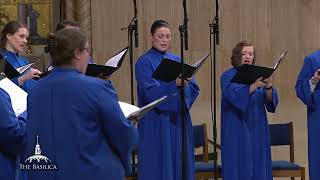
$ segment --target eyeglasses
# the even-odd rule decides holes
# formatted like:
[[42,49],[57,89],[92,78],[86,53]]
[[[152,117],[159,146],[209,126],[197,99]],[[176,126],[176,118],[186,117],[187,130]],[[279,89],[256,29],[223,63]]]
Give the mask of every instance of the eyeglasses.
[[85,50],[89,53],[87,54],[91,54],[93,52],[93,48],[91,47],[87,48],[83,48],[82,50]]

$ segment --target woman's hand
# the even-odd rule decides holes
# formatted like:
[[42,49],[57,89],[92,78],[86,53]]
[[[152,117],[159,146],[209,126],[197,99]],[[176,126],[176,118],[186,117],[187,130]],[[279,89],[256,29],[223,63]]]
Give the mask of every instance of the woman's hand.
[[98,76],[99,78],[105,80],[109,80],[110,76],[107,76],[103,74],[105,73],[100,73]]
[[[182,82],[181,75],[180,73],[179,77],[176,78],[176,84],[178,87],[182,86]],[[184,81],[184,85],[187,85],[192,79],[192,77],[188,78],[187,77]]]
[[30,70],[25,73],[25,74],[18,78],[18,81],[20,86],[26,82],[28,80],[32,79],[36,77],[39,78],[39,74],[41,74],[41,71],[37,70],[39,69],[30,68]]
[[263,77],[259,77],[261,78],[256,79],[256,81],[250,85],[250,94],[258,88],[260,87],[264,87],[267,83],[263,81]]
[[318,69],[314,74],[314,75],[311,79],[311,83],[315,85],[317,85],[320,79],[320,69]]

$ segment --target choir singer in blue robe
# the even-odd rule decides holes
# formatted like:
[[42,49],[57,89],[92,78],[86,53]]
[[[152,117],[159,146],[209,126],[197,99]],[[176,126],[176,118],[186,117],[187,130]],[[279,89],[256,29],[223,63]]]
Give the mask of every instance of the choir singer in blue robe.
[[111,84],[99,79],[83,75],[87,67],[90,51],[87,36],[78,29],[72,29],[63,29],[59,31],[54,35],[50,35],[55,41],[49,48],[54,68],[49,75],[39,80],[29,94],[28,99],[28,118],[27,135],[28,139],[27,152],[28,157],[25,163],[32,165],[28,171],[28,176],[30,180],[72,180],[101,180],[105,179],[112,180],[119,180],[124,179],[125,174],[125,170],[130,171],[131,150],[138,144],[138,131],[125,117],[119,106],[117,95]]
[[0,88],[0,180],[15,180],[19,179],[23,177],[19,168],[19,164],[20,154],[23,150],[26,141],[25,135],[26,123],[25,119],[26,117],[24,113],[21,117],[17,118],[12,108],[11,101],[9,95],[4,90]]
[[275,112],[278,101],[277,92],[270,82],[270,79],[266,79],[258,78],[252,85],[246,85],[229,82],[236,73],[238,68],[243,64],[255,64],[255,51],[252,42],[241,41],[233,48],[231,60],[233,67],[225,71],[221,77],[221,89],[222,93],[221,106],[221,134],[222,156],[222,174],[224,180],[272,180],[271,152],[268,122],[267,117],[266,110],[270,112]]
[[[138,149],[138,176],[139,180],[182,180],[182,171],[181,120],[181,105],[180,96],[177,95],[172,97],[152,110],[138,122],[138,128],[140,135],[140,141]],[[141,107],[165,95],[171,95],[179,93],[179,86],[181,86],[181,79],[179,78],[169,83],[158,80],[152,78],[152,74],[163,59],[166,58],[176,61],[181,61],[179,57],[167,51],[171,38],[171,33],[169,25],[165,20],[156,20],[151,27],[151,34],[152,48],[139,58],[135,66],[135,73],[137,82],[138,102],[139,106]],[[199,88],[194,80],[190,78],[185,81],[186,125],[186,145],[187,143],[186,155],[187,179],[194,179],[194,153],[192,124],[189,111],[193,103],[196,99],[199,93]]]
[[309,55],[304,59],[304,63],[297,79],[296,85],[295,87],[298,98],[307,106],[307,117],[308,139],[308,149],[309,171],[309,180],[320,180],[320,173],[319,169],[320,165],[320,143],[319,139],[320,135],[320,87],[318,83],[320,78],[320,50],[318,50]]
[[[22,24],[16,21],[9,21],[5,26],[2,31],[1,35],[0,44],[0,55],[6,59],[13,67],[18,68],[23,66],[29,64],[29,61],[25,58],[19,55],[19,53],[22,53],[26,47],[27,43],[27,39],[29,35],[28,29]],[[31,68],[18,77],[11,80],[23,89],[28,92],[32,88],[36,81],[32,78],[38,77],[41,72],[37,69]]]

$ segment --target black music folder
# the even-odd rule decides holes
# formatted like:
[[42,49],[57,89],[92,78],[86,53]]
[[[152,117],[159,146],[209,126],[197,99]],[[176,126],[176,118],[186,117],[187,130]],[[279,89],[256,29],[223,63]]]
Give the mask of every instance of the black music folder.
[[126,47],[111,58],[106,61],[105,65],[89,64],[86,70],[86,75],[96,77],[100,75],[105,76],[109,76],[117,70],[119,69],[126,54],[128,50],[128,47]]
[[255,82],[257,78],[263,77],[263,79],[265,79],[271,76],[275,70],[279,67],[279,65],[284,58],[287,53],[287,49],[284,53],[282,53],[275,63],[273,67],[265,67],[253,65],[244,64],[238,68],[238,72],[235,75],[231,80],[231,83],[237,83],[242,84],[249,85]]
[[4,73],[7,78],[12,79],[16,77],[20,76],[20,73],[5,59],[7,57],[2,57],[0,54],[0,72]]
[[[162,60],[160,64],[154,72],[152,76],[155,80],[156,79],[163,81],[168,82],[175,80],[181,73],[181,62],[174,61],[166,58]],[[193,76],[200,68],[207,58],[208,58],[209,54],[207,54],[201,58],[194,64],[192,65],[184,64],[184,77],[189,78]]]

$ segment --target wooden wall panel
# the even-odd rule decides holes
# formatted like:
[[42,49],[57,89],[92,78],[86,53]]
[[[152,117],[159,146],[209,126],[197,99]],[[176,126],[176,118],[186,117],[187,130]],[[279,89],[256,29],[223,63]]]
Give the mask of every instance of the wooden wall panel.
[[[268,115],[271,123],[293,121],[295,126],[296,158],[299,163],[307,166],[306,108],[296,97],[294,88],[296,79],[306,55],[319,48],[320,44],[320,23],[318,19],[319,15],[320,2],[315,0],[220,0],[220,44],[217,48],[217,65],[218,123],[220,118],[220,91],[219,78],[222,72],[231,66],[230,61],[231,51],[237,41],[245,39],[251,40],[256,45],[257,53],[257,65],[271,66],[280,53],[287,49],[288,53],[286,59],[274,75],[273,82],[278,90],[280,100],[277,113]],[[128,44],[126,31],[119,30],[127,26],[133,16],[133,1],[125,0],[112,0],[104,1],[92,0],[92,30],[93,36],[92,44],[94,48],[94,58],[97,62],[102,63],[108,57]],[[176,54],[180,54],[180,41],[178,28],[182,23],[183,17],[182,0],[137,0],[139,24],[139,48],[134,48],[134,61],[144,52],[150,48],[151,44],[149,37],[151,23],[157,19],[165,19],[170,23],[173,34],[172,44],[170,50]],[[189,51],[185,51],[186,62],[191,63],[209,51],[209,24],[212,20],[215,13],[214,0],[201,0],[195,1],[187,0],[189,23]],[[211,127],[210,108],[210,72],[212,66],[209,58],[205,65],[197,75],[196,78],[201,88],[201,94],[191,111],[195,123],[207,122]],[[120,70],[113,75],[112,81],[118,92],[120,99],[126,101],[130,100],[129,85],[129,58],[126,58],[124,63]],[[280,157],[287,151],[277,150],[273,157]]]

